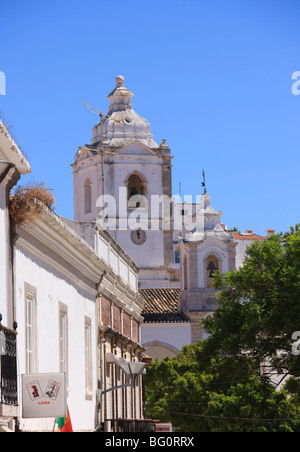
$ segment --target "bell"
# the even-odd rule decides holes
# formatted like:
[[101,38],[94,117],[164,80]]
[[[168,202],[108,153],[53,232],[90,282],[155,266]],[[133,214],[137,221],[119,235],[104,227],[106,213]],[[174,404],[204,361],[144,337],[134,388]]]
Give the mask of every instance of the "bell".
[[207,271],[210,271],[209,276],[209,278],[213,278],[214,276],[215,271],[219,270],[218,269],[215,264],[214,262],[210,261],[208,267],[207,266]]

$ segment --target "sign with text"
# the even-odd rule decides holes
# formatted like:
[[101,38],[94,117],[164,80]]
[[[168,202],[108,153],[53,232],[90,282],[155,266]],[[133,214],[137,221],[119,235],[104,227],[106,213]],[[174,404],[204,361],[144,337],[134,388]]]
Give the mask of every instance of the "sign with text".
[[37,418],[60,417],[65,417],[67,413],[66,386],[66,375],[63,373],[51,373],[47,374],[30,374],[22,375],[22,414],[23,418]]

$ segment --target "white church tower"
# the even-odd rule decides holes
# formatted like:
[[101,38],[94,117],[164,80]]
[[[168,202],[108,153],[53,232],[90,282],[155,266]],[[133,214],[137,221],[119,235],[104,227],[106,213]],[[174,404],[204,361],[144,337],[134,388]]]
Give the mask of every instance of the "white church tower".
[[[124,78],[120,75],[116,79],[117,86],[108,96],[110,104],[108,112],[93,129],[91,144],[79,148],[73,165],[74,185],[74,219],[78,222],[95,222],[100,213],[106,216],[108,230],[111,235],[140,268],[140,288],[179,287],[178,274],[174,269],[174,262],[172,220],[169,228],[163,227],[163,223],[170,215],[161,208],[151,212],[153,196],[164,196],[171,200],[172,193],[170,149],[164,139],[159,146],[153,139],[149,122],[134,111],[131,102],[133,95],[124,85]],[[111,195],[111,202],[106,205],[100,195]],[[149,223],[148,218],[155,219],[154,226]]]
[[211,205],[211,200],[205,189],[205,192],[201,198],[200,204],[197,209],[197,218],[195,230],[187,234],[180,244],[181,274],[181,285],[179,310],[187,316],[191,323],[192,343],[196,342],[205,338],[200,322],[203,318],[215,311],[218,307],[215,288],[213,288],[214,274],[217,272],[226,273],[236,268],[236,249],[237,243],[233,234],[219,221],[222,216],[222,212],[214,210]]

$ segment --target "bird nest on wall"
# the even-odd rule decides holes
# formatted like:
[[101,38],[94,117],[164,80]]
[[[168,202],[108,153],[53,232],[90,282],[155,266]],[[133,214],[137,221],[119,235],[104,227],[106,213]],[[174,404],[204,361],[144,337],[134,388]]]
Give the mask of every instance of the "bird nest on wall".
[[11,197],[9,209],[10,215],[13,222],[18,225],[22,224],[26,222],[33,221],[41,212],[44,205],[53,211],[55,208],[55,199],[50,189],[45,187],[45,183],[41,182],[41,183],[32,182],[24,186],[18,186],[15,190],[15,194]]

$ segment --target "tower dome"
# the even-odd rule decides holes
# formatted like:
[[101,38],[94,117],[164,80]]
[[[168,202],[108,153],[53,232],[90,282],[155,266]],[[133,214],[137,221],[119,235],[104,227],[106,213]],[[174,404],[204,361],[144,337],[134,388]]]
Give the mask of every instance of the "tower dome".
[[149,122],[137,114],[132,107],[131,100],[134,94],[127,89],[124,85],[124,78],[121,76],[117,76],[116,79],[117,84],[115,88],[108,96],[110,103],[108,114],[99,123],[94,126],[92,133],[92,137],[91,144],[96,145],[102,142],[103,146],[118,148],[125,146],[128,143],[137,139],[141,141],[146,145],[152,148],[158,148],[158,146],[152,138],[152,136]]

